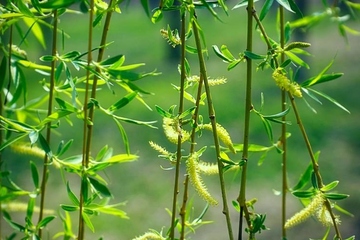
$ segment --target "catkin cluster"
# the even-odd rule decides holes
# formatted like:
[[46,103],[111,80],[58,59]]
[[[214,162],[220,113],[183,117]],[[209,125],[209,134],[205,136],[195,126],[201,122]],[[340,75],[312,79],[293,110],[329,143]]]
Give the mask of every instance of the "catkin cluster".
[[[323,225],[328,226],[333,224],[333,222],[330,214],[326,207],[325,202],[326,200],[323,194],[324,193],[318,192],[312,200],[306,207],[289,219],[286,222],[284,227],[289,228],[297,225],[303,222],[309,218],[311,216],[315,216]],[[337,223],[341,223],[337,215],[336,218]]]
[[175,119],[164,117],[163,120],[163,127],[165,134],[169,141],[176,144],[178,140],[178,136],[180,135],[181,137],[181,141],[183,142],[187,141],[190,137],[190,133],[182,129],[179,123],[179,121],[176,117]]
[[289,78],[282,72],[282,68],[278,68],[273,72],[272,76],[276,83],[279,88],[288,92],[294,96],[298,97],[302,97],[302,95],[300,87],[296,82],[291,82]]

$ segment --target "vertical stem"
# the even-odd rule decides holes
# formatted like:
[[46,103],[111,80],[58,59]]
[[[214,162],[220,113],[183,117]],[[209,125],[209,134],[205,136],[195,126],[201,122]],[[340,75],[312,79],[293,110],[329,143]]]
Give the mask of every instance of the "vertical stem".
[[[284,226],[285,226],[286,218],[286,197],[288,188],[287,183],[287,149],[286,126],[286,116],[285,114],[282,118],[283,124],[282,122],[281,129],[281,141],[283,153],[282,154],[282,198],[281,207],[282,211],[281,215],[282,223],[282,239],[286,239],[286,230]],[[282,49],[284,48],[285,44],[285,30],[284,21],[285,23],[284,16],[284,8],[280,5],[279,4],[280,20],[280,45]],[[283,89],[281,92],[281,110],[282,112],[286,110],[287,104],[286,93]],[[281,62],[285,62],[285,54],[281,52]]]
[[[246,199],[246,191],[247,169],[248,153],[249,141],[250,119],[250,115],[252,108],[252,61],[250,58],[246,58],[247,67],[246,86],[245,114],[245,120],[243,142],[243,153],[242,158],[244,161],[244,165],[242,166],[242,170],[240,188],[239,195],[237,199],[239,203],[240,207],[240,214],[238,239],[242,240],[243,216],[245,213],[245,218],[247,222],[248,227],[251,228],[250,218],[247,210],[245,201]],[[254,0],[249,0],[247,8],[247,48],[246,50],[251,52],[253,43],[253,18],[252,20],[254,9]]]
[[[171,221],[171,225],[170,238],[171,240],[175,239],[175,224],[176,214],[177,196],[179,192],[179,182],[180,168],[180,164],[182,156],[181,152],[182,144],[182,138],[181,134],[178,135],[177,150],[177,155],[175,171],[173,195],[172,212]],[[181,40],[181,64],[180,62],[181,68],[180,85],[179,108],[179,116],[183,112],[184,106],[184,88],[186,75],[185,70],[185,45],[186,47],[185,38],[186,27],[185,18],[185,13],[181,12],[181,37],[180,35]],[[181,123],[182,119],[179,119],[179,125],[181,128]],[[184,181],[187,183],[189,180]],[[188,176],[185,177],[188,178]],[[185,198],[185,192],[184,195]]]
[[189,177],[190,176],[186,175],[184,183],[184,187],[183,200],[182,206],[180,212],[181,220],[181,224],[182,228],[181,229],[180,240],[184,240],[185,238],[185,231],[186,223],[185,225],[186,220],[185,215],[186,217],[186,208],[188,197],[188,193]]
[[[84,188],[83,180],[85,176],[85,168],[88,166],[90,150],[88,147],[87,142],[88,136],[89,138],[88,127],[89,125],[87,121],[88,119],[88,115],[87,108],[88,102],[89,90],[90,70],[88,69],[86,72],[86,89],[85,93],[83,110],[84,112],[83,135],[83,145],[82,168],[83,168],[81,176],[80,193],[80,200],[78,226],[78,240],[84,240],[84,221],[82,216],[83,212],[84,197],[83,193],[85,189]],[[88,33],[88,55],[87,61],[88,67],[89,69],[91,65],[92,59],[92,46],[93,26],[92,28],[94,9],[94,0],[91,0],[90,3],[89,19],[88,28],[89,32]]]
[[200,72],[200,78],[203,79],[205,88],[206,96],[208,107],[209,118],[211,122],[213,134],[214,142],[219,173],[219,176],[221,191],[223,205],[223,209],[222,211],[225,216],[226,220],[229,239],[231,240],[233,239],[233,235],[231,223],[227,201],[225,185],[224,177],[223,172],[223,164],[220,155],[220,146],[217,131],[215,112],[210,91],[205,63],[200,39],[198,26],[196,20],[196,16],[193,16],[192,20],[192,26],[194,33],[199,62]]
[[[48,163],[49,159],[47,154],[45,154],[44,158],[44,162],[42,176],[40,202],[39,223],[43,218],[43,214],[45,206],[45,201],[46,187],[48,171]],[[51,63],[50,83],[49,96],[48,106],[47,113],[48,116],[52,114],[53,100],[55,84],[55,75],[56,63],[56,59],[54,59]],[[57,10],[54,10],[53,24],[52,47],[52,56],[56,56],[57,50],[57,38],[58,18],[58,14]],[[48,144],[50,144],[51,136],[51,123],[50,121],[47,125],[46,130],[46,140]],[[39,237],[42,238],[42,229],[39,229]]]
[[[113,11],[112,9],[114,4],[114,0],[109,1],[109,5],[105,20],[104,26],[101,39],[100,46],[98,53],[97,62],[101,62],[103,58],[107,36]],[[93,126],[94,125],[90,124],[87,127],[87,139],[86,148],[88,152],[90,152],[91,146],[92,134],[93,130]],[[98,80],[98,78],[95,74],[93,77],[93,81],[91,93],[91,98],[95,99],[96,97],[96,91]],[[93,121],[94,117],[94,107],[91,107],[89,111],[89,117],[90,121]],[[89,154],[87,154],[87,159],[88,157],[89,159]]]

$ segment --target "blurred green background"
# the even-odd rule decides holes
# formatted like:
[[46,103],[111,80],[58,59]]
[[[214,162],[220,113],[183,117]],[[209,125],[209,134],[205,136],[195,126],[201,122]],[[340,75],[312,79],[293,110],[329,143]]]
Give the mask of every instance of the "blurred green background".
[[[143,71],[160,71],[161,75],[142,79],[138,83],[142,88],[155,94],[143,96],[147,103],[154,111],[150,111],[139,102],[133,102],[118,112],[121,116],[150,121],[156,120],[158,129],[123,124],[129,137],[131,152],[140,156],[139,161],[118,165],[108,169],[104,175],[114,196],[113,202],[128,201],[124,208],[131,220],[127,220],[101,215],[93,219],[96,229],[96,233],[86,232],[87,239],[97,239],[102,236],[106,239],[129,239],[142,234],[150,228],[155,230],[168,229],[170,218],[164,208],[171,208],[173,185],[173,171],[164,171],[161,167],[170,167],[168,163],[158,157],[148,144],[150,140],[167,147],[169,151],[175,151],[175,146],[168,143],[161,129],[162,119],[156,112],[154,106],[158,105],[165,109],[178,104],[178,94],[171,84],[179,85],[179,75],[177,71],[177,61],[169,57],[171,49],[160,35],[160,28],[166,28],[169,18],[177,18],[176,13],[168,13],[160,23],[152,24],[138,4],[121,7],[122,14],[115,14],[111,24],[108,42],[115,41],[106,49],[105,56],[125,55],[127,64],[144,62]],[[358,188],[360,168],[358,158],[360,154],[359,105],[359,73],[360,59],[359,36],[348,35],[348,44],[339,34],[336,23],[327,20],[310,29],[301,40],[310,42],[312,47],[307,50],[313,55],[305,58],[312,69],[302,71],[304,79],[317,74],[334,58],[334,63],[329,72],[345,72],[344,76],[339,80],[315,87],[336,99],[352,113],[348,114],[326,100],[320,105],[307,97],[308,102],[319,112],[315,115],[300,98],[298,103],[303,121],[315,151],[321,151],[319,163],[325,184],[335,180],[341,181],[337,190],[351,195],[348,199],[341,201],[340,205],[356,216],[352,217],[342,215],[340,228],[343,236],[360,235],[359,201],[360,195]],[[205,35],[208,52],[207,67],[209,77],[227,77],[228,84],[212,88],[217,121],[228,130],[235,143],[242,143],[245,85],[245,63],[230,71],[225,70],[227,66],[213,53],[211,46],[225,44],[235,54],[246,49],[246,12],[244,8],[229,11],[229,16],[219,12],[223,22],[216,21],[206,10],[198,10],[198,18]],[[281,239],[280,221],[281,197],[275,195],[273,190],[281,190],[281,159],[279,154],[271,151],[261,166],[257,166],[259,154],[250,155],[247,199],[257,198],[256,212],[267,214],[266,226],[271,230],[262,232],[258,239]],[[292,112],[288,115],[293,124],[287,130],[293,134],[289,140],[289,183],[293,186],[310,161]],[[258,109],[260,105],[260,94],[264,93],[265,101],[264,112],[269,114],[279,112],[280,106],[279,91],[271,78],[271,70],[254,72],[253,103]],[[64,52],[71,50],[86,52],[87,26],[87,15],[75,15],[67,14],[61,17],[59,26],[72,37],[65,39]],[[120,136],[113,121],[99,114],[95,118],[93,156],[106,144],[114,148],[114,153],[124,153],[124,147]],[[214,222],[198,229],[191,239],[228,239],[221,205],[210,208],[204,218]],[[6,168],[12,170],[15,181],[21,186],[31,188],[30,174],[26,157],[6,151]],[[59,203],[69,203],[59,172],[53,169],[49,180],[48,207],[58,208]],[[321,238],[326,230],[315,219],[310,220],[288,231],[288,239]],[[81,135],[80,122],[74,119],[75,127],[69,127],[65,121],[53,139],[54,148],[62,140],[76,139],[71,153],[79,153]],[[269,145],[263,125],[256,115],[251,115],[251,143]],[[240,174],[229,172],[226,177],[229,202],[238,196]],[[104,86],[97,96],[102,105],[108,106],[125,93],[117,88],[114,94]],[[43,78],[38,74],[31,73],[32,83],[28,83],[29,99],[39,94],[41,86],[36,84]],[[276,17],[273,11],[263,22],[271,38],[277,39],[275,25]],[[220,200],[218,176],[205,178],[209,191]],[[44,54],[49,54],[49,50],[44,51],[40,46],[29,45],[27,51],[32,60]],[[288,199],[289,206],[288,213],[289,217],[302,208],[301,203],[289,194]],[[206,204],[191,192],[194,203],[194,217],[200,213]],[[266,47],[255,32],[254,53],[265,53]],[[67,174],[73,190],[78,193],[78,177]],[[208,132],[199,141],[199,147],[211,143],[212,137]],[[192,73],[197,75],[196,56],[188,54],[188,58],[192,66]],[[203,159],[214,163],[214,153],[209,147]],[[234,209],[231,214],[235,234],[239,215]],[[95,28],[95,46],[100,40],[101,26]],[[359,20],[347,23],[359,31]],[[275,138],[279,135],[280,127],[273,124]],[[311,3],[310,10],[321,10],[321,6]],[[241,153],[229,156],[235,160],[241,159]],[[53,227],[49,227],[49,237],[58,230]],[[207,111],[205,106],[202,113],[206,122]],[[59,225],[61,220],[57,219],[52,225]],[[74,232],[77,215],[74,213]],[[30,159],[36,161],[41,165],[41,160]],[[230,1],[229,7],[236,3]],[[256,4],[259,10],[262,4]]]

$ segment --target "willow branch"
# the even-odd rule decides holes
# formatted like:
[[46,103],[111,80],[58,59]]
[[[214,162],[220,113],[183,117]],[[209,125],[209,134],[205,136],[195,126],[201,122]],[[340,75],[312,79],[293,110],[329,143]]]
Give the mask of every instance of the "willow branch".
[[[177,149],[174,183],[173,198],[172,211],[171,222],[170,239],[173,240],[175,237],[175,224],[176,214],[177,196],[179,192],[179,182],[180,168],[180,164],[182,157],[181,149],[182,147],[182,138],[181,134],[178,134]],[[179,108],[179,116],[183,112],[184,108],[184,88],[186,75],[185,70],[185,45],[186,47],[185,40],[185,14],[182,12],[181,19],[181,64],[180,62],[181,68],[180,85]],[[179,125],[181,128],[182,120],[183,119],[179,119]]]
[[197,50],[200,69],[200,77],[203,79],[205,88],[206,96],[208,107],[209,118],[211,122],[214,141],[217,162],[218,166],[219,176],[221,191],[223,205],[223,209],[222,211],[225,216],[229,238],[231,240],[233,239],[233,235],[230,217],[227,201],[226,193],[225,184],[223,173],[223,164],[220,155],[220,146],[217,131],[215,112],[213,104],[209,85],[208,81],[207,72],[206,68],[203,54],[202,49],[198,26],[196,20],[196,16],[193,16],[192,21],[192,28],[193,28],[196,45]]
[[[48,170],[48,163],[49,159],[47,154],[45,154],[44,159],[43,170],[42,175],[41,190],[40,203],[39,222],[43,219],[43,215],[45,206],[45,200],[46,186]],[[50,83],[49,96],[48,106],[47,113],[48,116],[52,114],[53,102],[54,91],[55,85],[55,77],[56,61],[56,57],[51,63]],[[52,45],[52,56],[56,56],[57,48],[57,38],[58,18],[58,14],[57,10],[54,10],[54,22],[53,26]],[[51,122],[48,122],[46,128],[46,140],[48,144],[50,144],[51,136]],[[39,236],[41,239],[42,235],[42,229],[39,229]]]
[[[252,108],[252,60],[246,56],[246,89],[245,112],[245,117],[244,119],[245,123],[244,127],[243,146],[243,150],[242,159],[244,162],[242,169],[240,188],[239,195],[237,199],[240,206],[239,227],[238,239],[242,240],[243,216],[245,216],[246,221],[249,228],[251,227],[250,217],[246,208],[247,208],[245,201],[246,201],[246,191],[247,169],[248,154],[249,142],[250,120],[250,115]],[[247,8],[247,46],[246,50],[251,52],[253,47],[253,22],[254,2],[253,0],[249,0]]]
[[[286,240],[286,230],[285,228],[287,204],[286,203],[286,197],[288,189],[287,178],[287,149],[286,126],[286,115],[282,116],[281,133],[281,143],[283,152],[282,155],[282,198],[281,207],[282,211],[281,215],[282,223],[282,238]],[[285,29],[284,8],[279,4],[280,20],[280,45],[283,50],[285,43]],[[287,107],[286,91],[281,89],[281,111],[284,112]],[[281,62],[285,62],[285,55],[282,51],[281,56]]]

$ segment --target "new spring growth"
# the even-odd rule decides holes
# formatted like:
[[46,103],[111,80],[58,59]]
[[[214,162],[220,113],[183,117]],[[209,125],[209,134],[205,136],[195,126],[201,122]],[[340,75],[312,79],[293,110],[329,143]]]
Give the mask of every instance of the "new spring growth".
[[290,93],[294,96],[298,97],[302,97],[302,92],[301,94],[300,86],[295,82],[291,82],[284,73],[283,74],[282,68],[278,68],[273,72],[272,76],[276,83],[280,88],[281,89],[286,91]]
[[306,48],[311,46],[311,44],[310,43],[302,42],[292,42],[290,43],[284,47],[284,51],[289,51],[296,48]]
[[201,197],[207,202],[211,205],[217,205],[218,202],[211,196],[203,182],[199,172],[198,163],[199,165],[199,155],[198,153],[194,153],[189,156],[189,157],[186,162],[187,171],[191,183],[200,197]]
[[[226,129],[219,124],[217,122],[216,126],[217,134],[220,140],[228,147],[231,152],[236,153],[236,151],[234,147],[231,139],[229,134]],[[200,126],[199,127],[203,129],[212,131],[212,127],[211,124],[204,124]]]
[[[284,227],[289,228],[297,225],[303,222],[309,218],[311,216],[315,216],[323,225],[328,226],[333,224],[332,218],[331,218],[330,214],[326,208],[325,202],[326,200],[323,193],[322,192],[318,192],[307,206],[299,212],[294,215],[294,216],[287,220]],[[337,223],[340,223],[339,217],[337,215],[336,218]]]
[[177,30],[172,31],[170,28],[170,27],[168,24],[167,30],[163,29],[160,30],[160,33],[163,38],[166,39],[170,46],[171,45],[174,49],[177,45],[181,45],[181,41]]
[[190,133],[182,129],[179,123],[179,119],[175,118],[174,119],[165,117],[163,119],[163,128],[166,136],[170,142],[177,144],[178,138],[179,134],[180,135],[182,140],[180,141],[184,142],[187,141],[190,137]]

